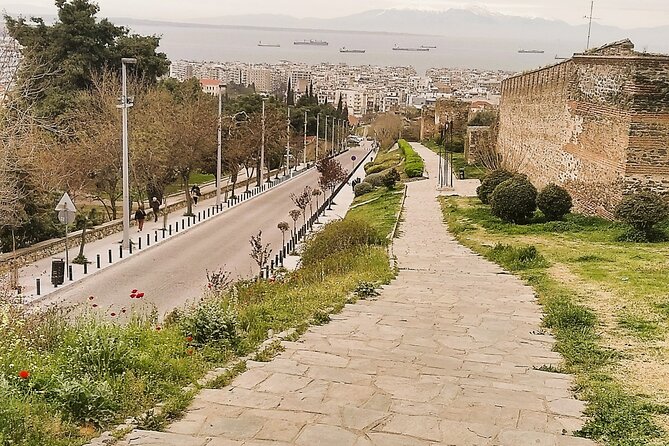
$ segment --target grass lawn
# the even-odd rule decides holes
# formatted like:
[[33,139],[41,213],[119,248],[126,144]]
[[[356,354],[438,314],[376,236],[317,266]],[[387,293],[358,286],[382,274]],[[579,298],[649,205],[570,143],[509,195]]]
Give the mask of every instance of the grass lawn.
[[394,226],[401,201],[404,187],[402,184],[398,184],[395,190],[388,191],[385,187],[381,187],[370,193],[356,197],[347,215],[353,218],[360,218],[372,223],[373,226],[382,234],[386,236],[390,234]]
[[367,174],[383,172],[394,167],[401,174],[403,178],[406,178],[403,163],[403,156],[401,151],[395,144],[391,147],[387,148],[381,148],[374,160],[366,164],[365,165],[365,170]]
[[[267,338],[268,330],[279,332],[292,327],[305,328],[310,324],[327,322],[329,310],[339,311],[351,298],[351,294],[359,285],[388,283],[393,277],[386,249],[387,238],[400,206],[399,184],[396,192],[375,192],[377,200],[356,208],[342,221],[328,224],[306,244],[318,261],[306,262],[296,271],[283,273],[272,281],[241,281],[228,288],[217,289],[216,283],[197,306],[172,312],[160,325],[154,315],[120,318],[132,314],[133,299],[128,294],[128,303],[122,315],[97,306],[95,296],[89,298],[85,317],[70,322],[66,312],[51,310],[45,313],[29,313],[0,299],[0,426],[0,445],[31,446],[63,446],[80,445],[128,417],[137,416],[159,403],[164,403],[164,413],[141,419],[140,428],[159,431],[184,412],[195,392],[183,392],[182,387],[195,383],[209,370],[250,352]],[[211,386],[222,386],[232,378],[226,375]]]
[[565,357],[564,372],[576,374],[578,395],[588,402],[587,414],[590,418],[580,435],[596,439],[605,444],[620,446],[669,444],[669,344],[669,243],[639,244],[615,241],[626,229],[625,225],[597,218],[569,215],[563,221],[546,223],[539,221],[525,225],[506,224],[490,214],[489,208],[474,198],[443,198],[442,203],[445,221],[460,242],[519,275],[536,289],[544,309],[544,325],[557,337],[556,349]]
[[[453,155],[453,163],[454,173],[456,176],[461,168],[465,168],[465,177],[468,179],[482,179],[486,172],[485,166],[467,164],[465,160],[464,153],[459,153],[455,152]],[[434,152],[439,154],[439,147],[433,140],[426,140],[421,143]]]
[[[215,180],[215,175],[211,174],[207,174],[199,172],[194,172],[190,174],[189,183],[191,185],[196,184],[200,185],[204,183],[210,182]],[[181,180],[178,180],[173,183],[169,185],[165,188],[165,194],[168,195],[180,192],[183,192],[183,186]]]

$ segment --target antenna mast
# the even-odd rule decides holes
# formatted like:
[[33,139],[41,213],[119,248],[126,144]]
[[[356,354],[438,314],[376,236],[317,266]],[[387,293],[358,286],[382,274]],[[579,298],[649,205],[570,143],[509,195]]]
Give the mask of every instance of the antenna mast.
[[594,5],[594,0],[592,0],[591,3],[590,15],[585,17],[589,19],[588,33],[587,40],[586,51],[589,50],[590,46],[591,34],[593,17]]

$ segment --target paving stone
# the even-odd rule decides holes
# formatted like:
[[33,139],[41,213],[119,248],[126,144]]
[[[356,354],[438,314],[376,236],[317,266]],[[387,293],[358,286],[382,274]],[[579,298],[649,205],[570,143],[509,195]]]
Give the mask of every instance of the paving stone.
[[340,427],[320,424],[306,426],[302,431],[294,443],[299,446],[354,446],[358,439],[357,435]]

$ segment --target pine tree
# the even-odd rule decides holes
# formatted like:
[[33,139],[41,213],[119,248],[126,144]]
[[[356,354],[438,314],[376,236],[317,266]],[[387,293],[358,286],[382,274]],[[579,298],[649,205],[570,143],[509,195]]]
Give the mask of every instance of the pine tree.
[[287,105],[291,106],[294,105],[294,96],[291,83],[291,79],[289,79],[287,88],[286,101]]
[[310,83],[308,93],[309,98],[313,98],[314,97],[313,90],[313,81],[310,81]]
[[343,102],[341,94],[340,94],[337,106],[337,116],[341,118],[342,117],[343,107]]

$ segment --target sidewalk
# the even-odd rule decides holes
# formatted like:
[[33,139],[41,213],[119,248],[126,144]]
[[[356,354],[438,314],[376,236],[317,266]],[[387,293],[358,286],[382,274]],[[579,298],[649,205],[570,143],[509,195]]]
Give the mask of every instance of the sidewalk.
[[[224,200],[226,194],[222,194],[222,208],[216,212],[216,197],[199,201],[198,205],[193,206],[194,218],[189,219],[184,216],[185,208],[180,208],[168,213],[166,221],[163,214],[159,215],[158,221],[154,222],[153,214],[148,215],[142,232],[133,224],[130,228],[130,239],[133,244],[133,251],[131,255],[126,249],[121,255],[120,249],[122,238],[122,231],[86,244],[84,252],[89,262],[85,271],[83,265],[71,264],[73,272],[73,280],[68,280],[68,271],[65,271],[65,283],[56,288],[51,284],[51,266],[52,258],[60,258],[65,259],[65,251],[21,267],[19,271],[19,285],[21,285],[24,302],[29,303],[43,298],[52,293],[106,268],[137,254],[155,245],[178,235],[202,222],[220,214],[229,208]],[[70,237],[70,244],[69,252],[70,263],[79,253],[80,237]],[[246,178],[246,174],[240,171],[236,192],[237,196],[241,196],[246,189],[242,183]],[[215,190],[215,185],[209,185],[202,188],[202,195]],[[249,186],[249,191],[254,191],[254,195],[246,199],[250,199],[265,191]],[[40,296],[37,295],[36,279],[40,279]],[[281,176],[277,186],[288,178]],[[300,165],[297,170],[302,174],[304,166]],[[162,230],[163,227],[171,228],[171,232]],[[100,268],[97,264],[97,256],[100,256]],[[273,175],[271,180],[276,181]]]
[[[530,287],[458,244],[445,229],[436,196],[436,178],[409,183],[401,234],[395,246],[401,272],[392,284],[384,288],[378,300],[349,305],[327,325],[310,328],[298,342],[282,342],[287,350],[269,363],[248,362],[249,370],[235,379],[229,388],[201,390],[183,419],[169,426],[166,432],[133,431],[118,445],[231,446],[429,446],[433,445],[564,446],[594,445],[591,441],[568,435],[581,426],[582,403],[571,398],[571,376],[539,371],[534,367],[561,362],[558,354],[551,351],[553,338],[540,334],[541,312]],[[430,168],[436,169],[437,157],[420,150]]]

